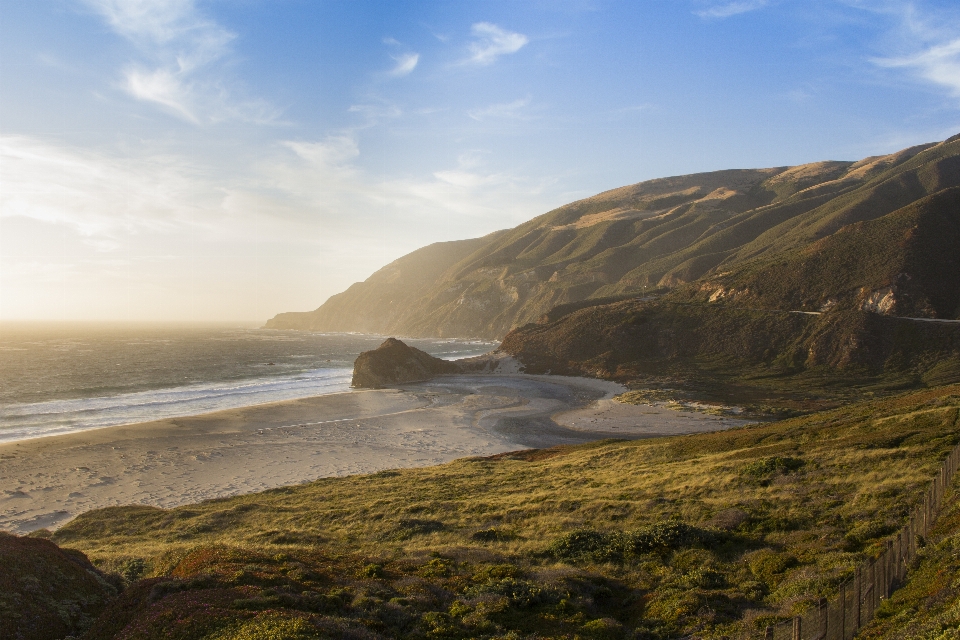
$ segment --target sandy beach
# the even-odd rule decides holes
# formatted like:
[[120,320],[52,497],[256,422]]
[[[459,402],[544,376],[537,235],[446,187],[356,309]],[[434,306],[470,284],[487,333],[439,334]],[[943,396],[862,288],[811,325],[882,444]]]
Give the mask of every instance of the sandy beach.
[[0,529],[22,534],[40,528],[56,528],[86,510],[115,505],[136,504],[170,507],[334,476],[374,472],[382,469],[434,465],[462,457],[490,455],[525,448],[584,442],[604,438],[639,438],[714,430],[743,425],[746,421],[647,406],[624,405],[610,399],[624,388],[612,382],[554,376],[496,375],[446,376],[394,390],[355,391],[267,404],[195,416],[100,429],[0,445]]

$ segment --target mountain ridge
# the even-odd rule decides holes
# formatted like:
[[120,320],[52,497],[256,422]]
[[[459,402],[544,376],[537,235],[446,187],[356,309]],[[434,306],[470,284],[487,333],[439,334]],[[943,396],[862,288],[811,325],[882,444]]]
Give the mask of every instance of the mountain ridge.
[[960,185],[960,141],[954,138],[943,142],[918,145],[894,153],[853,162],[827,161],[789,167],[729,170],[656,179],[613,189],[555,209],[511,229],[495,232],[481,238],[434,244],[404,256],[310,312],[280,314],[266,323],[266,328],[364,332],[410,336],[501,338],[513,329],[534,321],[557,306],[593,299],[634,296],[658,288],[675,288],[750,261],[801,248],[855,223],[876,219],[939,191]]

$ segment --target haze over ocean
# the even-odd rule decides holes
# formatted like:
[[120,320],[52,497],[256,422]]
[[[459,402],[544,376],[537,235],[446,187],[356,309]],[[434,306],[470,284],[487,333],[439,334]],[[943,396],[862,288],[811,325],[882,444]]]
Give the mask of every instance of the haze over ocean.
[[[17,440],[195,414],[349,390],[353,361],[361,351],[376,348],[384,338],[378,336],[261,330],[237,325],[139,324],[51,324],[3,323],[0,327],[0,442]],[[481,341],[413,339],[408,343],[439,357],[453,359],[486,353],[496,345]]]

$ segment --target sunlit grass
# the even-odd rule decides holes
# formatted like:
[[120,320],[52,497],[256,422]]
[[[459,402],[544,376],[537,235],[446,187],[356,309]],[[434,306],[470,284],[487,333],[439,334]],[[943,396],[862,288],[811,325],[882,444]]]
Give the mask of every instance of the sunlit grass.
[[[396,629],[419,629],[427,637],[461,637],[468,632],[491,637],[509,630],[551,629],[555,637],[619,637],[617,628],[641,628],[651,637],[669,637],[696,628],[708,637],[794,613],[823,595],[830,595],[862,559],[880,549],[883,538],[901,526],[943,458],[960,439],[960,385],[906,395],[736,430],[655,440],[614,441],[458,461],[441,466],[331,479],[163,511],[145,507],[111,508],[85,514],[55,534],[57,543],[81,549],[103,567],[131,576],[218,574],[219,585],[275,598],[280,573],[293,591],[329,595],[336,589],[349,589],[343,603],[320,611],[354,621],[364,619],[357,598],[378,598],[381,616],[399,606],[405,612]],[[238,549],[241,557],[273,558],[260,578],[244,578],[241,571],[185,566],[184,558],[210,548]],[[647,539],[644,532],[675,523],[693,533],[655,548],[621,541]],[[321,581],[297,580],[325,562],[342,567]],[[576,540],[621,540],[598,551],[576,551]],[[574,540],[559,554],[557,542],[578,531],[590,534]],[[428,599],[409,599],[413,583],[433,594]],[[312,610],[295,598],[279,610]],[[392,629],[381,618],[372,628]]]

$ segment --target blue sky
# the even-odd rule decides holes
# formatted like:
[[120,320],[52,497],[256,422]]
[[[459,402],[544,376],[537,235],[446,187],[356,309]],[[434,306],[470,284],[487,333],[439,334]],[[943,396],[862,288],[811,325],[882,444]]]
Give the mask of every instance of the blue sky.
[[416,2],[340,0],[0,0],[0,319],[263,320],[280,311],[310,309],[390,261],[429,242],[474,237],[511,226],[572,200],[644,179],[719,169],[788,165],[827,159],[857,159],[947,137],[960,131],[960,6],[948,1],[889,2],[880,0],[508,0]]

